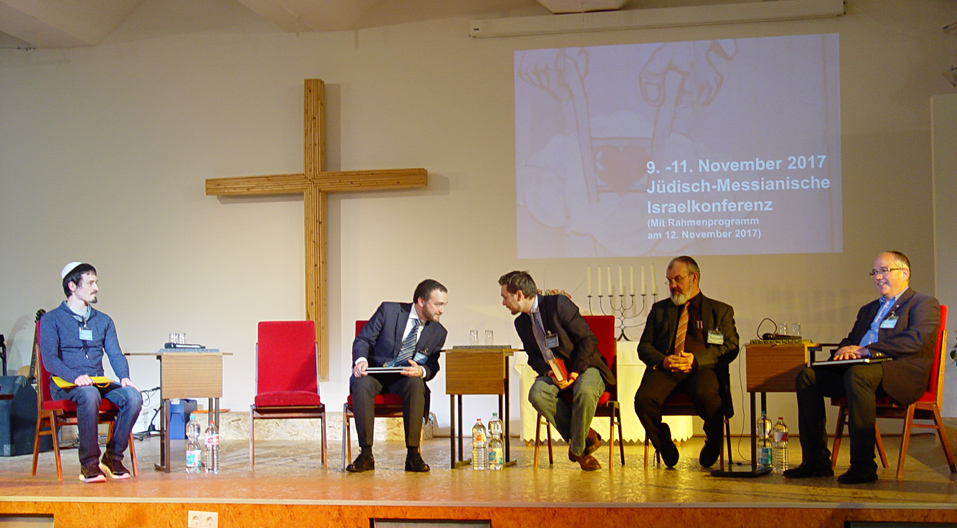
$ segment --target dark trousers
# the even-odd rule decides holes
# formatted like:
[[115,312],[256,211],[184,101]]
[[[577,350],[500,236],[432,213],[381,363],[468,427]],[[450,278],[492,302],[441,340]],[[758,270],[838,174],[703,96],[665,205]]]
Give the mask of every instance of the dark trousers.
[[659,438],[662,417],[661,409],[664,402],[674,391],[681,391],[689,396],[697,414],[705,420],[704,427],[707,438],[712,441],[720,441],[722,422],[722,403],[719,391],[718,377],[715,371],[709,368],[698,368],[689,373],[674,373],[669,371],[649,368],[645,372],[635,397],[635,410],[648,438],[657,450],[661,449]]
[[103,397],[114,403],[120,409],[113,430],[113,435],[107,445],[107,456],[115,460],[122,460],[129,441],[131,432],[142,406],[142,398],[140,392],[132,387],[122,387],[114,382],[105,388],[93,386],[85,386],[64,390],[51,383],[51,396],[55,399],[66,399],[76,402],[79,446],[79,459],[82,467],[99,463],[100,451],[98,441],[98,414]]
[[382,392],[400,395],[403,402],[403,413],[404,429],[407,447],[418,447],[420,443],[425,407],[427,387],[423,378],[407,377],[400,374],[377,374],[350,378],[350,390],[353,400],[353,408],[359,445],[365,447],[372,446],[374,437],[374,397]]
[[850,441],[851,465],[856,468],[876,470],[875,451],[876,397],[885,395],[881,387],[883,369],[881,364],[860,364],[847,367],[828,367],[806,368],[796,377],[796,388],[798,405],[799,433],[803,462],[822,466],[830,466],[830,452],[827,445],[825,397],[847,397],[848,429]]

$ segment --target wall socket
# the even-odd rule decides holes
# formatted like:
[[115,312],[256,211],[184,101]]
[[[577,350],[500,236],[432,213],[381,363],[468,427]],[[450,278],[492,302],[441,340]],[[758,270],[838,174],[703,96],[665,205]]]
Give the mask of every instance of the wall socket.
[[196,511],[188,510],[187,528],[218,528],[218,513],[216,512]]

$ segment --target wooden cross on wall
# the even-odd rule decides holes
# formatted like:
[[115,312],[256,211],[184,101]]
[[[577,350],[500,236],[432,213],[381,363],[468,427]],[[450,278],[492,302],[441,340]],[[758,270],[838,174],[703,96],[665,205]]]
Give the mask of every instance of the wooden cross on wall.
[[306,79],[304,91],[304,173],[264,176],[206,179],[206,194],[218,196],[298,194],[304,197],[305,243],[305,286],[306,318],[315,322],[320,379],[328,380],[329,355],[326,256],[327,194],[331,192],[345,192],[416,188],[428,186],[428,172],[422,168],[407,169],[325,172],[324,97],[324,82],[318,79]]

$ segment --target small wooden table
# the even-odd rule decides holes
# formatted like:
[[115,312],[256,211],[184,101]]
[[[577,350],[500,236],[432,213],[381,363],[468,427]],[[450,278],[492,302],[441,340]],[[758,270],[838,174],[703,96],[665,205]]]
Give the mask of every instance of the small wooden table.
[[209,423],[215,423],[219,429],[219,400],[222,396],[223,356],[232,354],[213,349],[185,349],[181,350],[163,349],[157,352],[145,353],[129,353],[128,356],[155,356],[160,362],[161,418],[161,434],[160,463],[155,465],[155,470],[170,473],[170,400],[193,397],[209,398]]
[[[503,419],[504,465],[514,465],[515,461],[510,460],[510,430],[508,358],[518,350],[505,347],[463,347],[443,351],[446,355],[446,391],[450,398],[451,469],[470,464],[472,460],[464,461],[463,441],[462,395],[499,395],[499,416]],[[458,407],[458,420],[456,426],[456,402]],[[456,442],[458,450],[456,457]]]
[[747,364],[746,373],[746,389],[750,394],[751,426],[751,449],[752,471],[757,471],[757,440],[755,393],[761,393],[761,410],[766,411],[766,392],[795,392],[795,381],[798,374],[807,366],[809,350],[820,349],[820,345],[809,343],[776,343],[762,342],[745,345],[745,351]]

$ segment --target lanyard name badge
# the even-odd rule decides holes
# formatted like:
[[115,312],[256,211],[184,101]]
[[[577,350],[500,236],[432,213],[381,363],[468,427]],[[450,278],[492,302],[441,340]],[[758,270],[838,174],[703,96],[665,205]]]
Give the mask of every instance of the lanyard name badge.
[[73,313],[73,317],[80,322],[78,337],[81,341],[93,341],[93,334],[92,329],[88,327],[87,322],[90,316],[91,311],[88,305],[85,315],[81,316]]
[[555,348],[559,346],[559,339],[557,335],[550,332],[546,334],[545,343],[546,347],[550,349]]
[[892,312],[888,317],[881,321],[880,326],[881,329],[891,329],[895,328],[898,320],[898,316],[897,316]]

